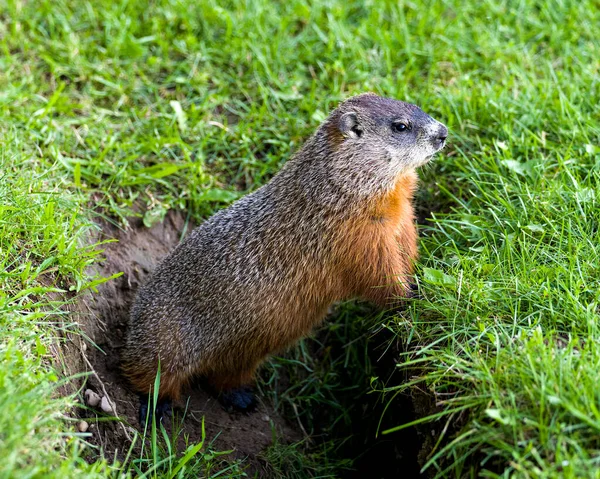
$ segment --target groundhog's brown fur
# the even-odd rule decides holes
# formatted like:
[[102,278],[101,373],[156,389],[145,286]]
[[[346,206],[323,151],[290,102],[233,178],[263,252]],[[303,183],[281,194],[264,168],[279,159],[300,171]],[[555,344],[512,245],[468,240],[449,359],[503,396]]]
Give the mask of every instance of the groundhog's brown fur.
[[340,105],[304,146],[268,184],[212,217],[199,227],[161,263],[149,281],[141,288],[132,311],[127,343],[123,353],[124,371],[139,392],[149,392],[154,382],[159,361],[161,366],[160,398],[178,398],[183,385],[195,375],[206,376],[218,391],[251,383],[256,369],[268,354],[281,350],[310,331],[325,315],[332,302],[359,297],[383,306],[408,294],[413,262],[418,252],[412,200],[417,182],[415,170],[443,146],[448,130],[414,106],[368,93],[350,99]]

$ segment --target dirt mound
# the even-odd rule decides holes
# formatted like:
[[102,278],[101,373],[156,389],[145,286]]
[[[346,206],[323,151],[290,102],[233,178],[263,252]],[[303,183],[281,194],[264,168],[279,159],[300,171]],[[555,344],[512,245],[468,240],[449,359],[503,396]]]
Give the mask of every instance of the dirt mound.
[[[85,366],[95,372],[86,379],[85,389],[91,389],[100,395],[107,394],[116,409],[116,415],[124,421],[95,421],[88,431],[93,433],[90,442],[98,446],[106,457],[123,457],[130,447],[131,427],[139,429],[138,418],[139,400],[120,373],[120,351],[123,345],[130,307],[137,289],[161,258],[169,252],[192,227],[185,222],[181,213],[169,212],[165,221],[150,228],[144,227],[141,221],[134,220],[126,231],[104,223],[99,240],[114,239],[118,241],[105,244],[104,259],[96,268],[102,276],[107,277],[120,272],[124,274],[99,286],[98,293],[88,295],[78,306],[81,330],[91,341],[81,343],[68,363],[71,374]],[[232,459],[248,458],[252,468],[261,468],[256,456],[272,443],[274,430],[282,442],[299,440],[302,436],[267,404],[259,399],[258,410],[250,415],[230,414],[223,410],[214,397],[195,385],[183,394],[183,401],[175,405],[181,414],[186,410],[180,442],[180,447],[185,448],[183,436],[188,436],[190,444],[202,440],[202,418],[204,417],[207,443],[212,441],[213,450],[233,450]],[[91,414],[89,410],[82,410],[81,416],[89,418]]]

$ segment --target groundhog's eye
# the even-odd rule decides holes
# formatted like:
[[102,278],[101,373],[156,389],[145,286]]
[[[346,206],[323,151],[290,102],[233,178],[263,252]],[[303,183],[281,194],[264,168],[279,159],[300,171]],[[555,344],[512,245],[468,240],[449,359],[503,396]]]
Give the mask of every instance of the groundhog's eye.
[[407,131],[411,128],[410,127],[407,123],[401,121],[397,121],[393,123],[392,124],[392,130],[395,132],[403,132]]

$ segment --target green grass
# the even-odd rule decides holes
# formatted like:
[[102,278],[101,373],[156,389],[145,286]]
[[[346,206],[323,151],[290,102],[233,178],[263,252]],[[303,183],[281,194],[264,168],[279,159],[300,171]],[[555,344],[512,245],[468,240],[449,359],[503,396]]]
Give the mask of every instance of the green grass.
[[0,477],[76,477],[83,469],[90,477],[101,476],[104,464],[89,466],[83,461],[81,443],[74,441],[63,416],[73,404],[73,398],[62,398],[56,395],[62,380],[48,366],[56,357],[54,340],[60,329],[73,328],[62,309],[64,301],[57,299],[57,293],[67,294],[70,287],[83,289],[94,279],[85,277],[83,270],[97,255],[91,249],[79,247],[79,240],[88,228],[74,211],[82,206],[82,195],[64,192],[53,176],[57,174],[56,169],[43,171],[36,162],[28,159],[29,152],[14,132],[4,130],[0,158],[0,255],[0,458]]
[[[425,462],[427,473],[445,477],[595,477],[600,455],[598,315],[600,263],[597,244],[600,123],[599,117],[600,13],[596,0],[379,1],[200,2],[121,0],[98,3],[70,0],[28,2],[11,0],[0,3],[0,377],[0,458],[0,476],[60,477],[115,474],[115,465],[87,464],[69,423],[63,420],[74,400],[56,395],[60,380],[51,366],[60,329],[74,327],[62,304],[98,279],[86,277],[85,269],[98,255],[83,242],[95,214],[126,218],[138,204],[146,207],[146,224],[159,220],[169,208],[185,208],[197,220],[267,181],[341,98],[368,90],[414,102],[451,128],[450,148],[422,173],[420,208],[431,211],[434,218],[422,231],[419,279],[422,297],[384,325],[407,350],[395,358],[403,372],[373,382],[391,412],[399,394],[426,390],[438,404],[420,428],[436,438]],[[315,370],[310,348],[292,354],[311,370],[289,392],[304,413],[319,404],[328,404],[342,424],[346,408],[338,393],[336,378],[365,364],[365,355],[352,345],[330,361],[333,369]],[[355,401],[367,401],[368,375],[357,371]],[[361,328],[347,328],[339,334],[350,342]],[[394,428],[383,419],[381,432]]]

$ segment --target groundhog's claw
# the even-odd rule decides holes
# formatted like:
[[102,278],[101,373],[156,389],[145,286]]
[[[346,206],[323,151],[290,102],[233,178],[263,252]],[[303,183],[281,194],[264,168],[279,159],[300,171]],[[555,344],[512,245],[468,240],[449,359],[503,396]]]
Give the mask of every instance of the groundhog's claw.
[[[172,407],[170,400],[159,400],[156,406],[154,413],[157,423],[160,423],[165,416],[170,416]],[[146,423],[146,420],[149,424],[152,419],[152,414],[148,417],[149,404],[147,395],[140,395],[140,402],[139,417],[140,425],[144,426]]]
[[408,298],[415,299],[421,299],[421,294],[420,296],[418,284],[412,282],[408,285],[410,289],[407,295]]
[[252,389],[248,387],[226,390],[219,394],[218,399],[224,408],[229,412],[235,411],[246,412],[250,412],[254,410],[257,404],[256,398]]

